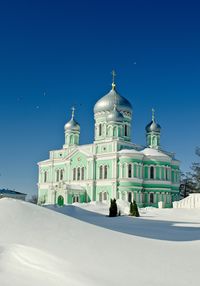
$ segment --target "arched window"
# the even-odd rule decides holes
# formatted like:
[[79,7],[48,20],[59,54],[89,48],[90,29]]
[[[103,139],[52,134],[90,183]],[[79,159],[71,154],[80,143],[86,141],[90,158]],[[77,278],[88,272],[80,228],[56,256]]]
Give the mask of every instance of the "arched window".
[[169,180],[168,173],[168,168],[166,168],[165,171],[166,172],[165,176],[166,180]]
[[84,167],[82,167],[81,170],[81,180],[84,180]]
[[116,137],[117,137],[117,129],[116,125],[113,129],[113,136]]
[[154,194],[152,193],[150,193],[150,203],[154,203]]
[[99,200],[101,203],[103,199],[102,196],[102,192],[100,192],[99,195]]
[[104,166],[104,178],[107,179],[107,174],[108,176],[107,171],[107,166]]
[[78,167],[77,170],[77,180],[80,180],[80,167]]
[[44,183],[48,182],[47,181],[47,171],[45,171],[44,174]]
[[128,194],[128,202],[131,202],[132,200],[132,193],[130,191]]
[[60,179],[62,182],[63,178],[63,174],[64,170],[62,168],[60,171]]
[[107,199],[107,194],[108,193],[104,192],[103,199],[104,200],[106,201]]
[[99,169],[99,179],[102,179],[103,177],[103,166],[101,165]]
[[79,202],[79,196],[78,195],[74,195],[73,198],[73,203]]
[[76,168],[73,168],[73,180],[76,180]]
[[154,167],[152,165],[150,168],[150,179],[154,179]]
[[103,135],[102,134],[102,124],[99,124],[99,136]]
[[128,178],[131,178],[132,176],[132,165],[130,164],[128,164]]
[[128,136],[128,127],[129,126],[125,125],[124,130],[124,135],[127,136]]
[[57,170],[56,173],[56,180],[58,183],[59,179],[59,170]]

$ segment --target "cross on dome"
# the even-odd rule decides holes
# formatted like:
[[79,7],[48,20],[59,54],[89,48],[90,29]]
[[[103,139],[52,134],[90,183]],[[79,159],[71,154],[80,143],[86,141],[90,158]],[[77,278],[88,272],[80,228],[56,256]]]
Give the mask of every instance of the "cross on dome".
[[71,109],[72,111],[72,120],[74,117],[75,109],[74,105]]
[[114,69],[113,69],[111,73],[112,75],[112,90],[114,90],[116,85],[115,86],[115,81],[116,73]]
[[152,108],[152,121],[155,121],[155,110],[156,109]]

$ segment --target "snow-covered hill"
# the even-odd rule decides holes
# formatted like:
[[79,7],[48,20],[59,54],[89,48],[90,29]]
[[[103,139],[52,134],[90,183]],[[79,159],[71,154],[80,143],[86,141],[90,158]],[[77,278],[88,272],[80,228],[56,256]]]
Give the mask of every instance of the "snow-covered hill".
[[141,286],[146,285],[162,286],[177,285],[198,285],[199,277],[200,231],[200,210],[189,210],[175,209],[165,210],[143,209],[141,218],[120,217],[110,218],[87,210],[91,207],[86,206],[81,209],[74,206],[55,209],[63,214],[24,202],[7,199],[0,199],[0,286],[32,286],[57,285],[81,286],[115,285],[120,286],[137,284]]

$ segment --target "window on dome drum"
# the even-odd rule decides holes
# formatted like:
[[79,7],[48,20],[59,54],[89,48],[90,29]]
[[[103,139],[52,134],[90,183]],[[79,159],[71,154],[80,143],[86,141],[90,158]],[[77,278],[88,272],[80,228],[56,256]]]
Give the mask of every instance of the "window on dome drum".
[[150,168],[150,179],[154,179],[154,167],[152,165]]
[[47,171],[45,171],[44,174],[44,183],[48,182],[47,181]]
[[132,165],[130,163],[128,166],[128,178],[131,178],[132,176]]
[[99,179],[102,179],[103,177],[103,166],[101,164],[99,171]]
[[102,134],[102,124],[99,124],[99,136],[103,135]]
[[57,170],[56,173],[56,180],[58,183],[59,179],[59,170]]
[[129,126],[125,125],[124,134],[126,136],[128,136],[128,127]]
[[154,194],[152,193],[150,193],[150,203],[154,203]]
[[167,167],[165,170],[166,174],[166,180],[169,180],[168,171]]
[[76,180],[76,168],[73,168],[73,180]]
[[81,170],[81,180],[84,180],[84,167],[82,167]]
[[78,167],[77,170],[77,180],[80,180],[80,167]]
[[104,179],[107,179],[107,166],[104,166]]

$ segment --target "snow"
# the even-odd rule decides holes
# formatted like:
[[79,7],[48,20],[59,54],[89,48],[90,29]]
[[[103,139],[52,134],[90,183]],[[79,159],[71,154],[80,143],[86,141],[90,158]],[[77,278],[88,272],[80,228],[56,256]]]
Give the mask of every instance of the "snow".
[[[1,215],[0,220],[1,231],[0,240],[0,286],[7,286],[44,286],[63,285],[78,286],[115,285],[119,286],[136,284],[141,286],[152,285],[158,286],[173,285],[177,286],[198,285],[199,277],[200,228],[200,209],[164,209],[146,208],[140,210],[141,218],[122,216],[115,218],[109,218],[104,214],[108,214],[108,207],[107,203],[78,204],[61,207],[50,206],[51,210],[47,208],[36,206],[25,202],[9,199],[0,199],[0,206]],[[125,203],[119,202],[122,211],[128,207]]]
[[169,156],[162,152],[158,150],[151,148],[145,148],[145,149],[141,151],[144,155],[149,156],[158,156],[162,157],[169,158]]
[[132,153],[137,154],[141,154],[142,156],[141,152],[134,149],[123,149],[119,151],[118,152],[118,153],[123,154],[124,152],[124,154],[128,153],[128,154]]
[[200,208],[200,193],[196,194],[191,194],[187,197],[179,201],[173,202],[173,207],[176,208]]

